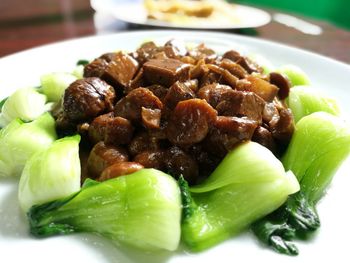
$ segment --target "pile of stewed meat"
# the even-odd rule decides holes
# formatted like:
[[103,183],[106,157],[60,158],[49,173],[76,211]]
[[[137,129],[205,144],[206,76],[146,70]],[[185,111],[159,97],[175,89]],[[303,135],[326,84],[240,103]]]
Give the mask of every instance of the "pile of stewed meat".
[[84,177],[89,177],[100,181],[131,173],[143,168],[157,168],[177,178],[182,174],[192,185],[211,173],[228,152],[241,142],[251,140],[266,146],[277,156],[289,141],[294,130],[293,117],[283,100],[288,96],[290,85],[288,78],[277,72],[265,74],[259,65],[231,49],[221,56],[203,44],[188,50],[184,44],[171,39],[163,46],[158,46],[152,42],[145,43],[133,53],[118,52],[103,54],[84,67],[84,78],[74,82],[66,89],[61,108],[57,116],[56,124],[59,131],[79,132],[82,136],[87,161],[82,162]]

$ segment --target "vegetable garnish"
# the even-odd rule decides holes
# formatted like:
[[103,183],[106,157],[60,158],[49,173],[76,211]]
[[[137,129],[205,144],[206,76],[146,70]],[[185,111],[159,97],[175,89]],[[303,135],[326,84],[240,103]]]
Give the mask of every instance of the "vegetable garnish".
[[105,181],[101,183],[89,183],[78,192],[68,197],[44,204],[32,207],[28,214],[31,232],[34,236],[43,237],[58,234],[67,234],[75,232],[94,232],[120,242],[127,243],[146,250],[153,250],[164,249],[172,251],[178,248],[180,237],[181,200],[179,189],[175,180],[170,176],[160,171],[153,169],[144,169],[132,174]]
[[24,121],[30,121],[34,120],[47,111],[51,109],[51,105],[47,104],[47,100],[46,96],[38,92],[38,90],[34,88],[23,88],[17,90],[3,102],[1,109],[0,118],[0,127],[4,127],[10,123],[14,119],[18,118]]
[[324,112],[318,112],[304,117],[298,122],[290,144],[282,160],[285,168],[293,171],[300,183],[301,189],[298,193],[289,197],[287,202],[282,207],[272,214],[262,220],[255,223],[252,228],[257,237],[263,242],[277,251],[285,254],[294,255],[298,254],[298,250],[294,244],[289,242],[297,237],[306,237],[320,227],[320,221],[315,206],[324,194],[334,175],[338,168],[350,153],[350,126],[338,117]]
[[297,122],[303,117],[312,113],[321,111],[323,112],[327,112],[334,115],[339,115],[340,111],[339,107],[334,99],[322,94],[316,89],[310,86],[294,86],[290,91],[289,96],[286,101],[289,107],[293,113],[295,122]]
[[36,152],[26,163],[20,178],[18,196],[21,207],[23,211],[27,211],[31,206],[43,203],[70,195],[80,189],[80,182],[81,170],[79,156],[79,148],[80,136],[76,135],[71,137],[66,137],[55,141],[49,148]]
[[65,90],[70,84],[76,80],[77,80],[77,77],[71,74],[67,73],[52,73],[44,75],[41,78],[41,89],[43,93],[47,96],[48,101],[55,102],[55,103],[59,102],[64,94]]
[[184,204],[184,214],[182,226],[182,234],[185,242],[192,251],[200,251],[216,244],[221,241],[246,229],[251,223],[273,211],[286,201],[288,195],[295,193],[299,190],[299,185],[292,172],[286,173],[280,161],[266,148],[254,142],[248,142],[240,145],[235,149],[228,153],[224,159],[209,178],[201,184],[190,188],[180,178],[180,183]]
[[14,119],[4,128],[0,132],[0,155],[0,176],[16,176],[20,175],[24,166],[27,161],[34,153],[48,148],[57,138],[54,118],[49,113],[45,113],[34,121],[27,123],[24,122],[19,119]]

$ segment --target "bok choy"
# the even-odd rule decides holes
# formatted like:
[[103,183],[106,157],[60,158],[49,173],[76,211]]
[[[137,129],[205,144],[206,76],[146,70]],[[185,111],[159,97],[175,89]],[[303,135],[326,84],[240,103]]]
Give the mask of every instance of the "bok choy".
[[32,206],[36,204],[40,204],[70,195],[80,189],[80,170],[79,149],[80,135],[74,135],[76,136],[62,138],[54,142],[49,148],[36,152],[26,163],[21,176],[19,184],[19,191],[18,195],[20,204],[23,211],[27,211]]
[[338,168],[350,153],[350,126],[338,117],[324,112],[317,112],[302,118],[296,125],[296,130],[293,135],[292,139],[282,160],[285,168],[293,171],[300,183],[301,188],[300,192],[295,195],[291,196],[282,208],[260,221],[254,224],[253,231],[259,239],[279,252],[292,255],[298,254],[298,250],[291,240],[299,236],[303,237],[307,236],[320,226],[320,221],[315,206],[325,192],[333,177]]
[[337,103],[334,99],[328,97],[320,93],[320,91],[313,88],[309,86],[294,86],[290,91],[289,96],[287,99],[287,103],[289,107],[292,111],[294,116],[295,121],[297,122],[303,117],[312,113],[320,111],[326,112],[330,113],[334,115],[339,115],[340,113],[339,107]]
[[308,85],[310,84],[310,80],[306,73],[300,68],[299,67],[294,65],[288,64],[289,65],[284,65],[280,67],[276,70],[277,72],[285,74],[289,79],[291,82],[293,88],[293,86],[304,85]]
[[19,119],[12,120],[9,125],[8,125],[0,131],[0,154],[0,176],[15,176],[20,175],[27,160],[36,152],[46,149],[55,141],[57,137],[55,129],[55,122],[53,117],[49,113],[45,113],[34,121],[26,123]]
[[180,184],[184,206],[182,226],[182,232],[183,240],[192,251],[200,251],[216,244],[248,228],[250,224],[275,210],[286,201],[288,195],[295,193],[299,190],[299,185],[292,172],[286,173],[280,161],[266,148],[254,142],[248,142],[240,145],[226,156],[209,178],[201,184],[190,188],[183,179],[180,179]]
[[24,121],[30,121],[34,120],[47,111],[51,108],[51,104],[47,104],[47,99],[45,95],[38,92],[38,90],[34,88],[23,88],[17,90],[11,95],[7,98],[3,105],[1,109],[0,118],[0,127],[4,127],[8,124],[14,119],[18,118]]
[[179,188],[175,180],[170,176],[160,171],[153,169],[143,169],[131,174],[119,177],[99,183],[90,181],[78,192],[68,197],[40,205],[34,206],[30,209],[28,214],[30,225],[31,233],[39,237],[43,237],[58,234],[66,234],[76,232],[91,232],[98,233],[109,238],[147,250],[153,250],[164,249],[174,251],[178,246],[180,238],[181,201]]
[[43,75],[41,78],[41,87],[42,91],[47,97],[49,101],[54,102],[58,102],[63,96],[66,88],[73,82],[78,79],[75,75],[67,73],[48,73],[50,74]]

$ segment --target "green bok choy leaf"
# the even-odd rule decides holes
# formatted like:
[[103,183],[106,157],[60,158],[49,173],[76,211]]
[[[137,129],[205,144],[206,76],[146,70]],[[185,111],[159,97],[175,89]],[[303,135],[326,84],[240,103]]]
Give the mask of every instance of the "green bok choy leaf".
[[46,95],[49,101],[58,103],[63,96],[66,88],[73,82],[78,79],[75,75],[68,73],[48,73],[50,74],[43,75],[41,78],[41,88],[42,92]]
[[80,135],[76,135],[71,137],[66,137],[55,141],[49,148],[36,152],[26,163],[20,179],[18,196],[21,207],[25,213],[32,206],[65,197],[79,190],[80,188],[80,170],[79,149]]
[[131,174],[119,177],[99,183],[89,183],[78,192],[68,197],[37,206],[33,206],[28,213],[30,224],[31,233],[39,237],[43,237],[58,234],[66,234],[74,232],[94,232],[115,240],[147,250],[154,250],[163,249],[172,251],[177,248],[180,240],[181,201],[179,188],[175,180],[170,176],[160,171],[153,169],[143,169]]
[[282,161],[286,169],[293,171],[300,183],[301,188],[300,192],[288,198],[288,201],[279,210],[253,225],[253,231],[259,239],[279,252],[291,255],[299,254],[295,246],[291,241],[296,237],[306,237],[320,226],[320,221],[315,206],[325,192],[338,168],[350,153],[350,126],[338,117],[324,112],[317,112],[302,118],[296,125],[296,129]]
[[276,72],[282,73],[286,75],[289,79],[291,82],[293,88],[293,86],[304,85],[308,85],[310,84],[310,80],[306,73],[300,68],[297,66],[289,64],[281,66],[277,70],[276,68]]
[[9,125],[8,125],[0,131],[0,176],[16,176],[20,175],[27,160],[36,152],[46,149],[55,141],[57,137],[55,129],[55,122],[53,117],[48,113],[46,113],[30,123],[26,123],[18,119],[12,120]]
[[290,90],[289,95],[287,99],[287,103],[289,107],[292,111],[294,116],[295,122],[297,122],[303,117],[315,112],[324,111],[322,112],[327,112],[334,115],[339,115],[340,113],[339,107],[337,103],[334,99],[328,97],[320,93],[320,91],[309,86],[295,86]]
[[34,88],[23,88],[17,90],[5,100],[1,109],[0,118],[0,127],[4,127],[10,123],[14,119],[18,118],[26,122],[34,120],[47,111],[51,109],[52,104],[47,104],[47,99],[45,95],[38,92],[38,90]]
[[194,251],[200,251],[216,244],[248,228],[250,224],[275,210],[284,203],[289,195],[299,191],[299,184],[294,176],[291,172],[286,173],[280,161],[266,148],[254,142],[247,142],[238,146],[228,154],[206,181],[199,185],[189,188],[185,182],[180,180],[180,184],[184,206],[182,226],[182,236],[184,241],[189,248]]

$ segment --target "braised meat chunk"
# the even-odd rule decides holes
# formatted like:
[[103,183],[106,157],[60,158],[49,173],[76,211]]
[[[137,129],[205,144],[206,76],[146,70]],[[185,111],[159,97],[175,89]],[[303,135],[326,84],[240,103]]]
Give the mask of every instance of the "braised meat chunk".
[[192,158],[192,156],[185,152],[181,149],[179,147],[173,146],[167,150],[165,158],[165,168],[167,172],[177,178],[181,175],[191,184],[195,183],[198,178],[198,165],[195,159]]
[[189,77],[189,73],[190,65],[175,59],[151,59],[143,65],[144,72],[144,76],[150,84],[159,84],[164,86],[169,87],[177,81],[186,81]]
[[130,174],[144,168],[145,167],[136,162],[117,162],[105,168],[101,174],[97,179],[99,181],[103,181],[118,177],[124,175]]
[[83,138],[88,158],[82,166],[90,177],[102,181],[129,174],[143,168],[153,168],[161,170],[178,179],[181,175],[191,184],[195,184],[211,174],[227,153],[243,142],[252,140],[268,148],[277,156],[282,154],[294,131],[293,115],[287,106],[285,100],[288,96],[291,85],[288,77],[276,72],[265,74],[259,65],[233,49],[220,56],[213,49],[203,44],[190,48],[175,40],[171,40],[160,46],[148,41],[135,51],[127,54],[122,52],[105,53],[85,66],[83,79],[75,81],[66,89],[61,108],[58,107],[56,118],[57,127],[71,133],[79,133]]
[[214,126],[207,138],[205,142],[206,147],[221,158],[225,156],[227,152],[233,149],[237,144],[251,139],[257,126],[257,122],[250,120],[246,118],[233,117],[229,116],[218,116],[214,124]]
[[90,63],[85,66],[83,76],[86,77],[101,77],[104,73],[108,65],[108,63],[105,59],[99,58],[97,58]]
[[128,55],[121,52],[118,52],[113,58],[113,60],[109,62],[102,77],[104,79],[108,82],[116,86],[117,87],[121,87],[125,88],[135,75],[137,73],[139,66],[138,62],[135,59]]
[[87,166],[88,172],[90,177],[94,178],[98,178],[100,176],[104,169],[113,164],[121,162],[125,162],[129,160],[128,153],[124,148],[107,145],[103,142],[100,142],[95,145],[91,151],[87,161]]
[[264,107],[265,102],[259,96],[252,92],[245,92],[234,90],[224,93],[221,99],[221,102],[216,106],[217,112],[218,110],[219,115],[230,116],[236,116],[240,117],[245,116],[260,123],[262,122],[262,115]]
[[114,118],[114,116],[113,112],[109,112],[111,113],[104,114],[97,117],[93,120],[89,126],[88,130],[88,134],[91,144],[95,144],[101,141],[104,141],[105,136],[108,123]]
[[139,123],[141,119],[141,115],[142,107],[152,109],[163,109],[163,104],[158,97],[155,96],[149,89],[141,88],[137,88],[124,97],[116,103],[114,111],[115,116],[119,116],[125,118],[134,122]]
[[90,141],[94,144],[99,143],[97,142],[103,141],[107,144],[118,145],[128,144],[131,140],[134,132],[134,128],[130,121],[124,118],[120,117],[115,117],[113,112],[107,114],[101,115],[95,118],[89,126],[88,133]]
[[80,122],[78,121],[88,120],[106,112],[112,111],[115,99],[115,93],[113,88],[101,79],[95,77],[91,77],[75,81],[67,88],[64,95],[63,108],[65,117],[74,122]]
[[278,87],[259,77],[251,75],[250,75],[246,77],[246,81],[245,85],[239,86],[237,86],[237,89],[241,90],[254,92],[267,102],[271,102],[276,96],[277,95],[279,90]]
[[279,89],[278,93],[278,97],[282,100],[288,97],[290,88],[291,88],[291,81],[288,79],[289,78],[281,73],[273,72],[269,73],[270,83],[276,85]]
[[205,100],[197,99],[190,99],[178,103],[171,115],[167,129],[167,134],[168,138],[173,144],[178,145],[189,145],[197,143],[203,140],[206,136],[209,130],[211,124],[215,121],[217,113]]
[[195,94],[189,86],[182,82],[177,81],[170,87],[164,99],[164,104],[171,109],[174,109],[178,103],[179,102],[185,100],[192,99],[196,97]]
[[213,83],[215,84],[210,84],[203,87],[198,91],[197,96],[202,99],[205,99],[211,106],[215,108],[222,99],[224,96],[224,94],[232,91],[232,87],[225,85],[221,85],[217,83]]

